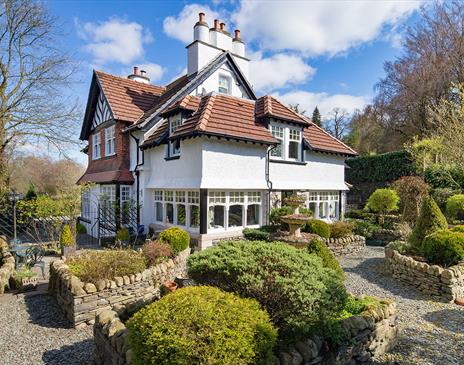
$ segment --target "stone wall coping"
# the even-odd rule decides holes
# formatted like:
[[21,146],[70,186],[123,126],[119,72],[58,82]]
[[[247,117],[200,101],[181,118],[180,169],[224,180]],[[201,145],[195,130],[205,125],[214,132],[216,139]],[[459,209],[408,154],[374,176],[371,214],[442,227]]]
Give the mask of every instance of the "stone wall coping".
[[8,244],[4,236],[0,236],[0,252],[1,256],[0,269],[0,294],[4,293],[5,286],[9,285],[9,281],[10,277],[14,274],[15,270],[15,260],[14,256],[10,252]]

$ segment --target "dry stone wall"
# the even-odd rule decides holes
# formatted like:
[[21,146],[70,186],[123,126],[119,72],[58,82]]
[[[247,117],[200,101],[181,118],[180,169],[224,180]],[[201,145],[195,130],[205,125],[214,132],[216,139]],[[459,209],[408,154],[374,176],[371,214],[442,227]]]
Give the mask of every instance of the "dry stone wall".
[[158,298],[160,294],[160,285],[167,281],[171,281],[178,277],[186,277],[186,263],[190,252],[189,248],[180,253],[174,258],[147,269],[142,272],[120,277],[116,277],[112,280],[101,280],[96,283],[84,283],[78,278],[70,273],[67,265],[61,260],[54,261],[50,266],[49,293],[54,296],[68,318],[75,327],[83,326],[94,323],[96,314],[102,310],[111,309],[118,305],[143,305],[143,303],[150,302]]
[[389,248],[385,248],[385,264],[387,269],[392,275],[396,279],[408,284],[429,295],[435,300],[443,302],[452,302],[459,298],[464,298],[464,263],[447,268],[443,268],[437,265],[433,265],[415,260],[411,257],[403,255],[397,251]]
[[9,280],[15,271],[15,260],[12,254],[10,253],[8,244],[4,236],[0,236],[0,294],[4,294],[5,287],[9,286]]
[[323,239],[326,244],[336,256],[344,255],[361,251],[365,246],[365,241],[366,243],[365,237],[358,235],[351,235],[351,236],[340,238],[335,238]]

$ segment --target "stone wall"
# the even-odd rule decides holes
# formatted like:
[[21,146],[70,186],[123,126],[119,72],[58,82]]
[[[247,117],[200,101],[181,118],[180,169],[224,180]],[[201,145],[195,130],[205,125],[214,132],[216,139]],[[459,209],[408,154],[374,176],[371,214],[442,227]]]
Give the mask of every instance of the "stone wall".
[[389,351],[395,346],[398,332],[396,321],[396,303],[390,303],[368,311],[360,315],[347,318],[342,321],[342,327],[347,336],[346,345],[341,345],[336,348],[331,348],[317,336],[313,336],[305,340],[297,342],[286,351],[279,354],[279,358],[278,365],[282,365],[331,364],[335,365],[354,364],[365,364],[370,363],[372,357],[381,355]]
[[357,252],[363,249],[365,246],[366,239],[362,236],[356,235],[346,237],[342,238],[335,238],[323,239],[326,244],[336,256],[340,255],[344,255]]
[[15,260],[12,254],[10,253],[8,244],[4,236],[0,236],[0,294],[3,294],[6,286],[9,286],[9,280],[15,271]]
[[160,285],[167,281],[171,281],[178,277],[186,277],[186,262],[190,252],[189,247],[174,258],[145,270],[143,272],[121,277],[116,277],[112,280],[101,280],[96,283],[84,283],[78,278],[70,273],[64,261],[60,260],[54,261],[50,266],[49,293],[54,296],[70,321],[76,327],[94,323],[96,313],[105,309],[111,309],[118,305],[141,305],[146,302],[150,302],[159,297]]
[[385,248],[385,264],[387,269],[392,275],[396,279],[408,284],[429,295],[435,300],[445,302],[452,302],[459,298],[464,298],[464,264],[456,265],[445,269],[437,265],[429,265],[428,263],[417,261],[411,257],[403,255],[397,251],[389,248]]

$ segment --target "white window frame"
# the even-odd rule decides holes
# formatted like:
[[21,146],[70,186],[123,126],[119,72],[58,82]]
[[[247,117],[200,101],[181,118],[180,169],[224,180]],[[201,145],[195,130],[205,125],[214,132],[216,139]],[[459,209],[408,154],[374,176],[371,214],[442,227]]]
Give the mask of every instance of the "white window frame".
[[[169,135],[171,136],[182,124],[182,115],[180,112],[169,117]],[[168,155],[170,157],[180,156],[181,153],[180,140],[176,140],[174,141],[170,141],[168,147],[169,148]]]
[[132,186],[130,185],[121,185],[120,188],[120,205],[122,209],[124,205],[124,203],[133,201],[132,200]]
[[[233,94],[232,93],[232,80],[231,76],[223,74],[219,74],[218,79],[218,92],[222,94],[229,95]],[[226,85],[222,85],[221,81],[225,79]],[[225,92],[220,90],[223,89],[227,91]]]
[[[302,143],[302,134],[301,130],[294,128],[288,128],[288,140],[286,144],[287,158],[288,160],[301,161]],[[298,143],[297,150],[297,157],[295,158],[291,158],[290,155],[290,142],[296,142]]]
[[[190,226],[191,218],[191,207],[196,206],[199,210],[200,202],[200,191],[184,190],[156,190],[153,192],[154,206],[154,219],[156,223],[165,225],[166,226],[179,226],[190,231],[195,232],[199,231],[199,223],[197,227]],[[181,204],[185,206],[185,224],[180,224],[178,221],[178,205]],[[173,222],[167,222],[167,210],[166,208],[167,204],[173,204]],[[162,203],[162,221],[157,220],[157,212],[156,207],[157,203]]]
[[114,125],[105,129],[105,156],[110,156],[115,155],[115,127]]
[[[271,150],[271,157],[274,159],[284,159],[285,153],[285,129],[283,126],[275,125],[271,124],[270,127],[271,134],[279,141],[279,143],[275,148]],[[278,146],[280,147],[280,154],[276,154],[278,150]]]
[[[302,130],[301,128],[289,126],[284,124],[272,121],[269,125],[269,129],[271,133],[276,139],[280,141],[280,154],[276,154],[277,149],[275,148],[271,150],[271,159],[275,160],[292,161],[302,161],[303,156],[302,151]],[[289,153],[290,142],[298,142],[298,154],[297,158],[290,158]],[[297,134],[297,137],[294,135]]]
[[98,132],[92,135],[92,159],[95,160],[100,159],[101,157],[101,135],[99,130]]
[[[315,219],[319,219],[330,222],[335,221],[340,219],[340,211],[339,204],[340,200],[339,195],[339,191],[310,191],[308,197],[308,202],[307,207],[309,208],[311,203],[315,203],[315,208],[313,213]],[[327,217],[320,217],[320,206],[323,205],[327,212]],[[335,216],[331,217],[330,210],[331,204],[335,204]]]
[[88,189],[86,189],[82,191],[81,201],[82,205],[81,210],[81,214],[83,218],[90,218],[90,190]]

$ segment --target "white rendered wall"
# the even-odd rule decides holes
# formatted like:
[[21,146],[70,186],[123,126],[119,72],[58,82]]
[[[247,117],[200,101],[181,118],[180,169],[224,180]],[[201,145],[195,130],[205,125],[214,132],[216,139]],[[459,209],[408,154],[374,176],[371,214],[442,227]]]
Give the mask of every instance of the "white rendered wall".
[[[130,145],[129,149],[130,159],[130,168],[129,166],[130,171],[134,171],[137,164],[137,152],[139,155],[139,163],[142,163],[142,153],[141,151],[137,149],[137,144],[133,137],[129,135]],[[143,132],[139,131],[131,132],[131,134],[135,137],[139,139],[139,145],[143,143],[143,139],[144,137]]]
[[306,165],[289,164],[281,163],[270,163],[270,178],[274,190],[279,190],[347,190],[344,180],[344,172],[345,168],[344,164],[345,158],[341,156],[327,154],[317,153],[306,151],[305,156]]
[[188,55],[187,70],[188,76],[200,70],[213,60],[218,54],[222,53],[221,50],[203,43],[198,42],[194,42],[188,47],[187,51]]

